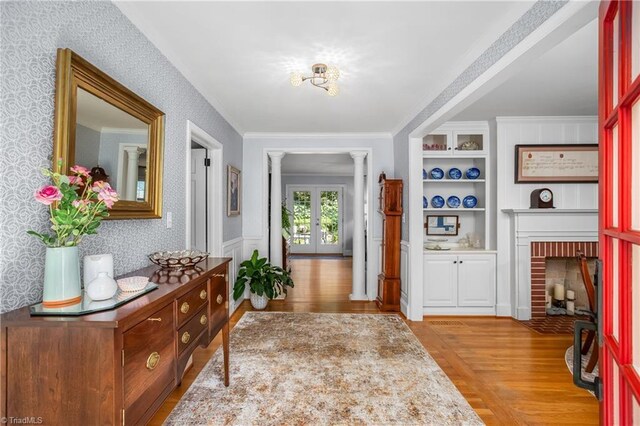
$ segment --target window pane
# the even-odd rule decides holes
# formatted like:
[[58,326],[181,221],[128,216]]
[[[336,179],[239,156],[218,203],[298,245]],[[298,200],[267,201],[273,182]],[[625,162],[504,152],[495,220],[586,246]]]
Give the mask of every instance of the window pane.
[[611,315],[612,315],[612,333],[618,342],[619,340],[619,314],[620,310],[619,293],[619,287],[620,283],[619,278],[620,271],[619,258],[619,240],[615,239],[612,239],[612,259],[611,263],[612,277],[612,291],[613,295]]
[[617,104],[618,100],[619,87],[618,82],[619,66],[619,13],[617,13],[615,18],[613,21],[613,36],[612,57],[613,61],[612,76],[612,105],[614,108]]
[[321,240],[321,244],[326,245],[336,245],[340,243],[339,238],[339,206],[338,191],[321,191]]
[[[632,20],[631,18],[632,26],[632,49],[632,80],[639,76],[640,70],[640,1],[636,1],[632,3]],[[640,419],[638,421],[640,424]]]
[[[640,374],[640,245],[632,245],[632,279],[631,286],[633,317],[632,329],[633,365],[636,371]],[[637,419],[640,425],[640,418]]]
[[311,221],[311,193],[308,191],[293,191],[293,211],[294,215],[293,222],[293,244],[300,245],[310,245]]
[[616,125],[612,131],[612,159],[611,172],[612,188],[611,192],[612,202],[612,208],[611,227],[618,227],[619,205],[619,149],[618,126]]
[[[640,101],[637,101],[632,108],[632,126],[631,130],[632,136],[632,186],[631,203],[632,207],[631,224],[632,228],[640,231]],[[638,23],[638,27],[640,27],[640,20]],[[640,3],[638,8],[640,10]]]

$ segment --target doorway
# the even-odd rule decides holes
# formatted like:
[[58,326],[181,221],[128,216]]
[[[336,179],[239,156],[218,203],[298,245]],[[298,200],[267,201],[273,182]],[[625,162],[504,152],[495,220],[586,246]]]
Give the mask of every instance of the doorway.
[[290,249],[292,254],[304,253],[309,254],[343,254],[343,191],[341,186],[305,186],[287,185],[287,206],[292,215],[291,222],[292,227],[290,241]]
[[223,145],[203,130],[191,122],[187,121],[185,156],[186,181],[185,190],[185,248],[190,249],[200,249],[206,246],[206,251],[212,256],[222,256],[222,246],[223,240],[222,229],[224,206],[223,189]]

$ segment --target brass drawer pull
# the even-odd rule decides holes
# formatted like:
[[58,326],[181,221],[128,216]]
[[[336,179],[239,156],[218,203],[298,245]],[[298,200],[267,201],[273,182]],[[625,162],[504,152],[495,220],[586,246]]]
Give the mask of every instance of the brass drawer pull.
[[162,320],[162,318],[149,318],[146,320],[156,322],[161,322]]
[[185,331],[182,336],[181,339],[181,340],[183,344],[187,344],[190,340],[190,335],[189,333]]
[[149,355],[149,356],[146,362],[146,368],[150,370],[152,370],[156,368],[159,362],[160,358],[160,354],[158,352],[154,352]]
[[222,295],[218,295],[216,299],[216,302],[219,304],[221,304],[223,301],[224,300]]
[[186,314],[189,310],[189,306],[188,302],[185,302],[181,305],[180,310],[183,314]]
[[200,298],[203,300],[207,298],[207,292],[206,290],[202,290],[200,293]]
[[203,325],[207,324],[208,319],[207,318],[206,314],[203,314],[200,319],[200,323]]

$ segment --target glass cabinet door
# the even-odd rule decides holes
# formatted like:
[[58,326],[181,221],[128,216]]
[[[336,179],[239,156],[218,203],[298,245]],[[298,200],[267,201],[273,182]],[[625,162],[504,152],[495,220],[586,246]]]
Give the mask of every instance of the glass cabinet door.
[[451,155],[452,151],[451,140],[452,132],[437,132],[430,134],[426,135],[423,139],[422,147],[424,155]]
[[488,141],[485,133],[481,132],[465,131],[460,132],[454,132],[453,137],[453,145],[454,155],[476,155],[485,153],[486,147]]

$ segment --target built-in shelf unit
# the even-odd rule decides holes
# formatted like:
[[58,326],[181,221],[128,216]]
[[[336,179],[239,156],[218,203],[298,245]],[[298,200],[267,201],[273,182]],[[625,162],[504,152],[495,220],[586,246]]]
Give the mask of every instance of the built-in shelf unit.
[[[423,208],[423,223],[426,224],[428,216],[441,215],[457,215],[459,222],[458,236],[430,236],[423,232],[425,249],[423,262],[424,276],[423,308],[425,314],[450,314],[495,315],[496,255],[489,245],[490,217],[495,213],[490,202],[491,184],[489,141],[489,126],[487,122],[449,122],[423,138],[423,196],[428,203]],[[474,208],[459,207],[455,208],[445,206],[440,208],[434,206],[433,198],[438,195],[446,201],[451,196],[457,196],[461,201],[468,195],[476,196],[478,202]],[[472,167],[480,169],[480,176],[476,179],[468,179],[465,172]],[[433,179],[430,172],[435,168],[440,168],[445,173],[442,179]],[[448,171],[455,167],[463,173],[460,179],[449,178]],[[472,247],[464,247],[464,241],[468,235]],[[433,246],[437,246],[443,250],[432,250]]]

